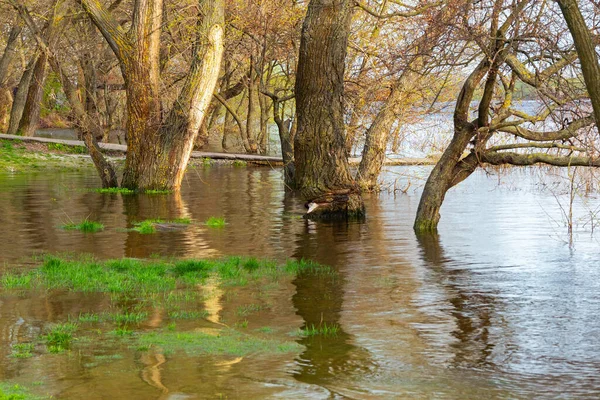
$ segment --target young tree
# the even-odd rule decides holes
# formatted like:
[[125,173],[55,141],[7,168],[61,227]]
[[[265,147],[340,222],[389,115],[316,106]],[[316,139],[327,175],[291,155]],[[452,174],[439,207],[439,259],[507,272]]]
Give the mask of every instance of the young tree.
[[364,215],[364,205],[356,184],[351,177],[345,144],[344,107],[344,75],[346,54],[354,3],[349,0],[311,0],[303,23],[295,89],[298,123],[294,149],[297,188],[309,204],[308,218],[358,217]]

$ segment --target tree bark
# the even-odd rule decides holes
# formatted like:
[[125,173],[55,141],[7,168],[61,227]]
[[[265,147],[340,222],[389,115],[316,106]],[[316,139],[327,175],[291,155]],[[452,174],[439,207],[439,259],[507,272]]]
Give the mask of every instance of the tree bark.
[[487,60],[483,60],[465,82],[458,98],[454,116],[454,135],[449,145],[432,171],[426,183],[420,200],[414,225],[415,232],[435,232],[439,223],[441,207],[447,191],[453,186],[459,182],[455,180],[456,174],[456,169],[460,167],[461,159],[464,152],[477,131],[476,124],[468,121],[470,106],[475,90],[489,68]]
[[20,79],[11,109],[9,125],[7,132],[8,134],[13,135],[17,134],[21,118],[24,110],[30,83],[34,71],[34,67],[39,56],[35,55],[28,64]]
[[16,133],[25,136],[33,136],[37,128],[39,120],[43,95],[44,86],[47,74],[47,56],[45,53],[41,53],[34,66],[25,102],[24,107]]
[[11,30],[7,39],[7,43],[4,52],[0,61],[0,88],[3,88],[6,84],[9,68],[10,65],[15,56],[19,36],[23,28],[19,25],[14,25]]
[[593,109],[597,127],[600,129],[600,66],[598,62],[598,58],[590,32],[580,11],[576,0],[557,0],[568,27],[572,35],[576,50],[580,60],[583,75],[586,87],[589,94]]
[[160,54],[159,50],[162,19],[162,0],[134,1],[132,28],[126,33],[102,6],[94,0],[79,0],[113,50],[119,61],[125,83],[128,119],[127,126],[128,148],[123,178],[121,185],[134,190],[179,190],[195,140],[208,107],[217,81],[223,50],[224,17],[223,0],[200,0],[198,6],[200,10],[194,47],[194,59],[179,97],[163,122],[159,91],[160,71]]
[[297,133],[295,139],[294,151],[296,170],[296,182],[301,194],[308,202],[310,206],[307,218],[333,218],[362,217],[364,213],[364,205],[357,186],[351,177],[345,145],[344,108],[344,75],[347,46],[354,3],[349,0],[311,0],[303,25],[302,32],[295,90],[298,121]]

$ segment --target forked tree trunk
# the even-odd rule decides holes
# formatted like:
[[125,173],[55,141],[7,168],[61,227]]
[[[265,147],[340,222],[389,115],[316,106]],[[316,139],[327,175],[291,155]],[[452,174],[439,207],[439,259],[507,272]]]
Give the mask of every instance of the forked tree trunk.
[[[475,90],[489,68],[487,61],[482,61],[470,75],[463,86],[458,98],[454,116],[454,134],[453,139],[432,171],[426,183],[420,200],[414,225],[415,232],[436,232],[440,217],[440,210],[446,194],[450,188],[466,178],[464,174],[458,172],[462,170],[464,161],[473,162],[472,158],[461,160],[463,154],[477,131],[476,124],[468,121],[470,106]],[[468,165],[464,166],[466,170],[474,171],[474,166]]]
[[218,76],[223,51],[224,17],[223,0],[200,0],[198,4],[200,18],[197,27],[193,62],[179,97],[163,122],[159,88],[159,53],[162,18],[162,0],[135,0],[131,30],[127,34],[102,6],[94,0],[80,0],[86,10],[113,50],[119,61],[125,82],[128,118],[127,128],[128,148],[123,178],[121,186],[132,189],[147,190],[178,190],[180,186],[198,132],[209,105]]
[[358,189],[351,176],[345,146],[344,105],[344,73],[348,39],[354,4],[351,0],[311,0],[303,24],[295,90],[298,121],[294,149],[296,172],[296,183],[302,195],[310,204],[308,218],[340,218],[364,216],[364,205]]

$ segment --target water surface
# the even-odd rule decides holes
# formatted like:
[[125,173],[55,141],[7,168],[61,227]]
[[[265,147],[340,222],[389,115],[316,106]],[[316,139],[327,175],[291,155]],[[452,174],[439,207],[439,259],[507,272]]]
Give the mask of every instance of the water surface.
[[[417,238],[411,228],[427,168],[395,167],[386,172],[386,181],[406,190],[367,196],[366,222],[326,223],[302,220],[303,201],[284,192],[280,169],[217,166],[189,170],[180,195],[139,195],[101,194],[85,190],[99,185],[93,172],[11,175],[0,176],[0,269],[29,268],[32,255],[48,252],[86,252],[101,258],[170,256],[199,258],[238,255],[275,259],[308,258],[334,267],[340,278],[325,280],[303,275],[285,284],[264,301],[269,305],[249,319],[250,331],[269,325],[279,335],[302,344],[302,351],[274,356],[257,354],[228,362],[190,355],[135,352],[125,347],[117,350],[97,348],[104,361],[74,352],[64,355],[39,354],[29,359],[11,359],[11,344],[35,339],[49,323],[61,321],[85,311],[110,307],[104,297],[51,291],[37,294],[0,293],[0,381],[28,384],[39,382],[41,392],[68,399],[121,398],[404,398],[477,399],[486,398],[598,398],[600,388],[600,245],[592,230],[594,214],[600,206],[597,197],[574,196],[574,237],[571,246],[562,210],[569,207],[565,188],[529,169],[514,169],[497,176],[480,171],[449,193],[442,212],[439,236]],[[125,230],[135,222],[149,218],[171,219],[184,217],[197,221],[186,229],[145,235]],[[244,288],[234,295],[224,293],[215,304],[209,305],[218,321],[234,321],[236,308],[253,294]],[[288,333],[305,325],[324,323],[340,325],[340,332],[334,337],[292,337]],[[60,229],[61,225],[87,218],[103,222],[107,229],[90,235]],[[211,216],[223,216],[228,223],[223,229],[213,230],[200,223]],[[157,316],[146,325],[162,326],[167,323]]]

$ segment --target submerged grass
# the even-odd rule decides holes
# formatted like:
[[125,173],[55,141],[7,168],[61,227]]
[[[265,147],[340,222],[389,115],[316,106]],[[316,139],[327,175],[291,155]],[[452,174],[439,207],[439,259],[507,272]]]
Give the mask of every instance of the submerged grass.
[[278,265],[271,261],[260,261],[235,257],[218,260],[188,260],[176,261],[150,260],[146,261],[127,258],[104,261],[96,260],[92,258],[68,259],[48,256],[39,268],[19,273],[6,273],[0,276],[1,287],[5,289],[26,289],[35,288],[64,289],[76,292],[101,292],[135,296],[172,291],[177,288],[191,287],[204,283],[209,276],[216,276],[224,286],[266,278],[274,280],[283,275],[294,275],[302,273],[333,275],[331,268],[312,262],[303,260],[297,261],[292,260],[283,265]]
[[58,324],[52,327],[49,332],[45,336],[45,341],[49,352],[54,353],[59,353],[65,350],[69,349],[71,342],[73,339],[73,333],[77,330],[77,325],[73,323],[64,323],[62,324]]
[[156,232],[156,228],[155,226],[157,222],[156,220],[146,220],[134,224],[134,228],[131,229],[141,234],[151,234]]
[[155,332],[143,334],[138,338],[138,346],[143,348],[158,347],[167,352],[172,352],[181,350],[189,354],[200,355],[220,355],[243,356],[257,352],[279,353],[296,352],[301,350],[303,346],[291,341],[287,341],[267,340],[244,334],[231,329],[225,329],[213,332],[211,331],[175,332],[171,331],[165,332]]
[[184,217],[178,218],[172,220],[150,219],[135,223],[133,228],[131,230],[138,232],[141,234],[151,234],[157,232],[156,226],[159,224],[189,225],[192,222],[190,218]]
[[67,230],[78,230],[82,232],[91,233],[100,231],[104,229],[104,225],[98,222],[89,220],[87,219],[78,224],[71,223],[71,224],[64,225],[60,228]]
[[101,188],[93,189],[93,191],[98,193],[105,194],[121,194],[126,195],[135,194],[135,191],[132,190],[127,188],[118,188],[112,187],[114,188]]
[[35,344],[31,343],[19,343],[21,344],[16,344],[12,346],[12,357],[17,358],[28,358],[33,356],[33,352],[35,348]]
[[43,397],[36,396],[32,394],[25,388],[20,385],[16,384],[12,384],[4,383],[0,382],[0,400],[34,400],[43,399]]
[[205,221],[205,225],[209,227],[216,228],[221,228],[225,226],[226,222],[224,218],[218,217],[210,217]]
[[317,326],[313,324],[308,325],[304,328],[299,330],[302,336],[337,336],[340,329],[338,325],[334,324],[329,324],[325,323]]

